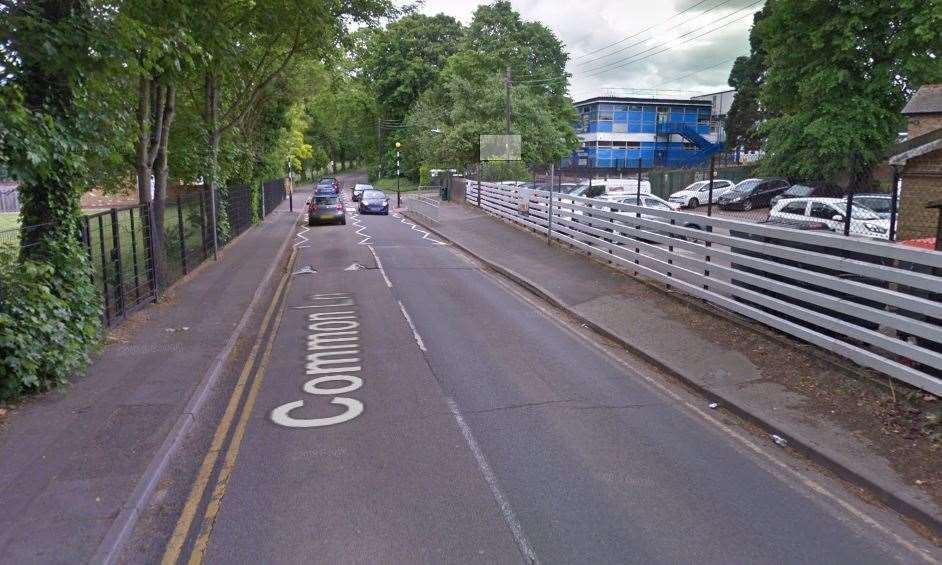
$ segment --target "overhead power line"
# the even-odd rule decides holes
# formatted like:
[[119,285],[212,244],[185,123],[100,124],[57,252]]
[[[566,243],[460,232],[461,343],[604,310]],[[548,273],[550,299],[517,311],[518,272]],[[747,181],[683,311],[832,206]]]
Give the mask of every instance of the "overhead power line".
[[[750,12],[705,32],[689,38],[682,42],[651,53],[642,57],[638,56],[673,42],[673,40],[657,45],[616,62],[589,70],[585,77],[596,76],[609,71],[627,66],[650,58],[656,55],[673,49],[694,40],[713,33],[729,26],[747,17],[751,17],[754,13]],[[730,15],[730,16],[754,6],[765,0],[757,0],[757,1]],[[675,39],[688,35],[693,32],[688,32]],[[729,16],[726,16],[710,23],[714,23]]]
[[575,61],[622,43],[656,27],[664,24],[690,10],[706,2],[708,0],[702,0],[684,10],[673,15],[658,23],[643,29],[633,34],[613,43],[607,45],[584,54],[572,60]]
[[702,68],[693,72],[656,83],[652,88],[661,85],[665,84],[669,84],[683,79],[706,71],[715,68],[719,66],[736,60],[736,56],[734,58],[721,61],[710,66]]
[[[580,66],[588,64],[623,52],[633,47],[643,44],[651,38],[645,38],[632,43],[619,49],[592,59],[579,63]],[[719,3],[707,9],[695,16],[662,31],[665,33],[683,25],[705,14],[730,2],[732,0],[724,0]],[[717,19],[724,19],[722,17]]]

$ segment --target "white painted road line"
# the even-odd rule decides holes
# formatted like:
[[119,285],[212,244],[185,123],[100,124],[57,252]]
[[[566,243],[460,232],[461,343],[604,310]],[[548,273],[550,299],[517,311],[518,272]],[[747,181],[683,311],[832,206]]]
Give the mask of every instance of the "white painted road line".
[[424,239],[438,245],[447,245],[447,243],[431,238],[429,232],[419,228],[416,224],[409,221],[403,216],[399,213],[392,215],[396,218],[400,218],[400,222],[408,226],[413,230],[423,234],[422,239]]
[[425,345],[412,320],[401,301],[398,301],[399,306],[404,317],[412,331],[416,342],[418,346],[423,352],[427,352]]
[[386,284],[388,288],[392,288],[391,282],[386,273],[384,269],[381,261],[372,245],[367,245],[372,254],[373,255],[377,265],[377,267],[381,273]]
[[301,241],[298,241],[294,243],[293,247],[298,248],[306,248],[310,246],[301,244],[308,243],[309,239],[303,235],[309,231],[310,231],[310,228],[304,225],[302,230],[296,234],[296,239],[300,238]]
[[522,527],[505,495],[501,491],[496,477],[474,437],[470,428],[461,414],[455,402],[451,397],[447,397],[446,402],[468,446],[477,462],[478,466],[494,497],[500,509],[501,514],[511,531],[519,549],[528,563],[535,564],[539,562],[533,549],[524,534]]

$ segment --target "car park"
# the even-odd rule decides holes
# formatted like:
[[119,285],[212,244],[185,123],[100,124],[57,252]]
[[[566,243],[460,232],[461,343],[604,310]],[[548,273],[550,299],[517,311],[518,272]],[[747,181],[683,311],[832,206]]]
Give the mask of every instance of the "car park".
[[363,184],[357,183],[352,190],[352,196],[351,194],[352,201],[356,202],[359,201],[361,194],[366,190],[374,190],[373,186],[369,184]]
[[[710,180],[696,181],[683,189],[670,195],[669,202],[678,204],[679,206],[689,208],[696,208],[703,204],[709,203],[710,197]],[[716,203],[720,197],[728,192],[735,185],[732,181],[724,179],[714,179],[713,183],[712,198],[712,202]]]
[[[823,223],[832,231],[840,231],[844,229],[846,220],[845,215],[847,206],[845,199],[835,198],[798,198],[796,199],[784,199],[778,202],[769,213],[769,218],[817,223]],[[877,214],[868,208],[859,205],[855,203],[852,208],[849,233],[879,239],[889,239],[889,224],[888,220],[880,218]]]
[[346,222],[344,202],[339,194],[326,193],[325,191],[320,193],[315,192],[315,194],[308,203],[308,225],[313,226],[322,223],[338,223],[344,226]]
[[800,184],[795,184],[779,195],[772,198],[771,205],[775,205],[779,200],[791,198],[830,197],[841,197],[844,193],[844,189],[835,184],[827,183],[821,183],[812,185]]
[[749,178],[738,183],[725,194],[717,199],[717,203],[723,210],[734,209],[749,211],[755,208],[762,208],[770,205],[772,198],[784,192],[791,186],[787,180],[780,178]]
[[388,215],[389,211],[389,202],[388,198],[384,192],[373,189],[363,191],[360,197],[358,207],[358,212],[362,214],[371,214],[369,213]]

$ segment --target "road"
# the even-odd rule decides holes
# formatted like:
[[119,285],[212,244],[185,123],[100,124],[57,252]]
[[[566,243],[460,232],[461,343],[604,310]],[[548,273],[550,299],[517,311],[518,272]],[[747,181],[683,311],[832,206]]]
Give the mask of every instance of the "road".
[[[239,397],[218,415],[217,440],[197,454],[178,509],[152,532],[165,562],[248,563],[782,563],[932,562],[939,556],[887,512],[861,503],[837,484],[758,442],[749,432],[705,409],[696,397],[652,379],[650,372],[593,341],[591,337],[398,215],[366,217],[348,213],[347,225],[299,228],[294,266],[272,308]],[[158,560],[161,554],[144,554],[128,560]]]

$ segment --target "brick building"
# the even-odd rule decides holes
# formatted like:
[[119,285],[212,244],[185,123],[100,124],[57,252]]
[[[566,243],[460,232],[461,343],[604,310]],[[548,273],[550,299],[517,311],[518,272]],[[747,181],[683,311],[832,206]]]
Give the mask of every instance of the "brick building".
[[889,164],[898,168],[901,179],[900,205],[897,238],[901,241],[936,237],[939,210],[927,206],[942,199],[942,84],[922,86],[902,111],[908,120],[908,140],[894,148]]

